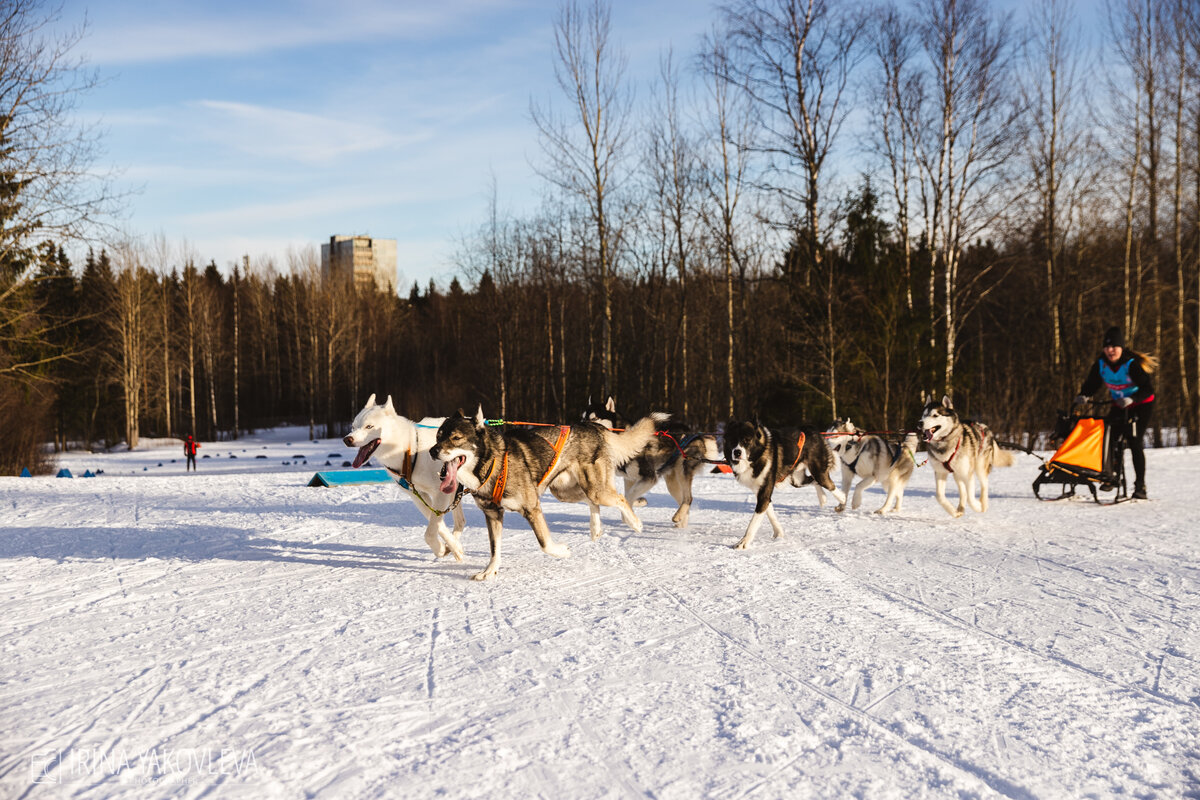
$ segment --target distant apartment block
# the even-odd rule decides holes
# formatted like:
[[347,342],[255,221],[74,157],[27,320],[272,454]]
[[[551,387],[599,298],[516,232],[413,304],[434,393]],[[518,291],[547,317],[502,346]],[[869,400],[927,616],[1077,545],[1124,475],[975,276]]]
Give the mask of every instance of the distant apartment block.
[[394,292],[397,282],[397,243],[395,239],[382,239],[363,236],[331,236],[328,243],[321,245],[321,263],[322,275],[326,277],[352,276],[357,289],[369,288],[373,282],[381,291]]

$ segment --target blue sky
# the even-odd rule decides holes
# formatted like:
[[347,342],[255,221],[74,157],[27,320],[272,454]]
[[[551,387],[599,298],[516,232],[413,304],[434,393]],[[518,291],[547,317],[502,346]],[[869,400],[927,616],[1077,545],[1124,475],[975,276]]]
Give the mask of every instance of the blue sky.
[[[404,0],[185,2],[174,0],[66,0],[64,23],[88,19],[88,32],[79,48],[104,83],[84,98],[80,110],[105,130],[103,165],[121,169],[120,186],[134,189],[122,227],[135,235],[163,234],[175,244],[186,240],[197,255],[226,269],[243,255],[272,257],[284,268],[287,248],[319,243],[331,234],[358,233],[397,239],[402,291],[414,281],[449,280],[455,243],[485,220],[493,175],[501,208],[518,212],[534,205],[541,185],[531,165],[541,154],[529,113],[530,97],[562,104],[552,82],[552,29],[558,3],[514,0]],[[629,76],[646,87],[664,47],[689,55],[716,15],[709,3],[674,0],[619,0],[613,4],[614,39],[630,58]]]

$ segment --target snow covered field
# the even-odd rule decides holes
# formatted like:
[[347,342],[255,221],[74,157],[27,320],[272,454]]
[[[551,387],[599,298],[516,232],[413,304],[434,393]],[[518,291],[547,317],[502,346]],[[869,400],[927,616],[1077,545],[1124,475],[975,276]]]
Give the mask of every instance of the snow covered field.
[[930,468],[917,470],[900,516],[872,516],[883,495],[872,488],[859,512],[819,511],[813,490],[781,489],[776,505],[789,535],[773,542],[766,525],[749,552],[733,551],[752,510],[751,494],[723,474],[699,477],[690,530],[671,528],[673,505],[661,486],[650,497],[644,534],[634,534],[605,509],[606,537],[589,542],[586,507],[546,500],[546,517],[572,557],[559,561],[541,553],[524,520],[509,514],[500,576],[484,585],[467,579],[488,560],[481,513],[467,501],[466,562],[434,561],[421,537],[424,520],[395,486],[308,489],[306,480],[332,455],[351,456],[337,441],[312,442],[295,429],[238,442],[205,444],[198,474],[185,474],[178,448],[61,459],[75,474],[104,469],[99,479],[0,478],[0,797],[291,797],[618,798],[1200,797],[1200,451],[1198,447],[1148,452],[1151,502],[1101,508],[1089,502],[1038,503],[1029,489],[1039,463],[1028,455],[995,474],[992,510],[953,521],[934,503]]

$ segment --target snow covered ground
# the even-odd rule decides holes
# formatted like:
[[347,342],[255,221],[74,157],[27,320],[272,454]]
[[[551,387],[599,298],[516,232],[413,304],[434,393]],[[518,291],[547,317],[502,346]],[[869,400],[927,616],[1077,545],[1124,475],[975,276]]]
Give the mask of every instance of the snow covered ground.
[[546,500],[547,519],[572,556],[559,561],[541,553],[524,521],[509,514],[500,576],[484,585],[467,579],[488,560],[481,513],[468,502],[465,562],[435,561],[422,540],[423,520],[398,488],[384,485],[321,489],[304,485],[319,465],[351,456],[337,441],[312,442],[295,430],[202,447],[199,473],[185,475],[178,447],[61,459],[75,474],[104,469],[99,479],[0,478],[0,797],[292,797],[617,798],[1200,797],[1200,502],[1200,447],[1149,452],[1150,502],[1102,508],[1087,502],[1038,503],[1029,489],[1039,463],[1028,455],[995,475],[992,510],[953,521],[933,501],[931,469],[917,470],[900,516],[872,516],[883,494],[871,489],[859,512],[818,511],[814,491],[785,489],[776,497],[787,538],[773,541],[766,525],[749,552],[733,551],[753,508],[749,493],[724,475],[702,475],[688,531],[670,527],[673,505],[661,487],[651,495],[644,534],[634,534],[606,509],[606,537],[589,542],[586,507]]

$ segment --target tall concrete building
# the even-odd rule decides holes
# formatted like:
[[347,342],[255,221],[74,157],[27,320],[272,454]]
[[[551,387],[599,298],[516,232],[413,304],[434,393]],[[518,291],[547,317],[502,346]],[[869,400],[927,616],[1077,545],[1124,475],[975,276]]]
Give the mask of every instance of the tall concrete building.
[[322,275],[326,277],[352,276],[357,289],[369,288],[373,282],[381,291],[394,292],[397,282],[397,243],[395,239],[382,239],[363,236],[331,236],[328,243],[321,245],[321,261]]

